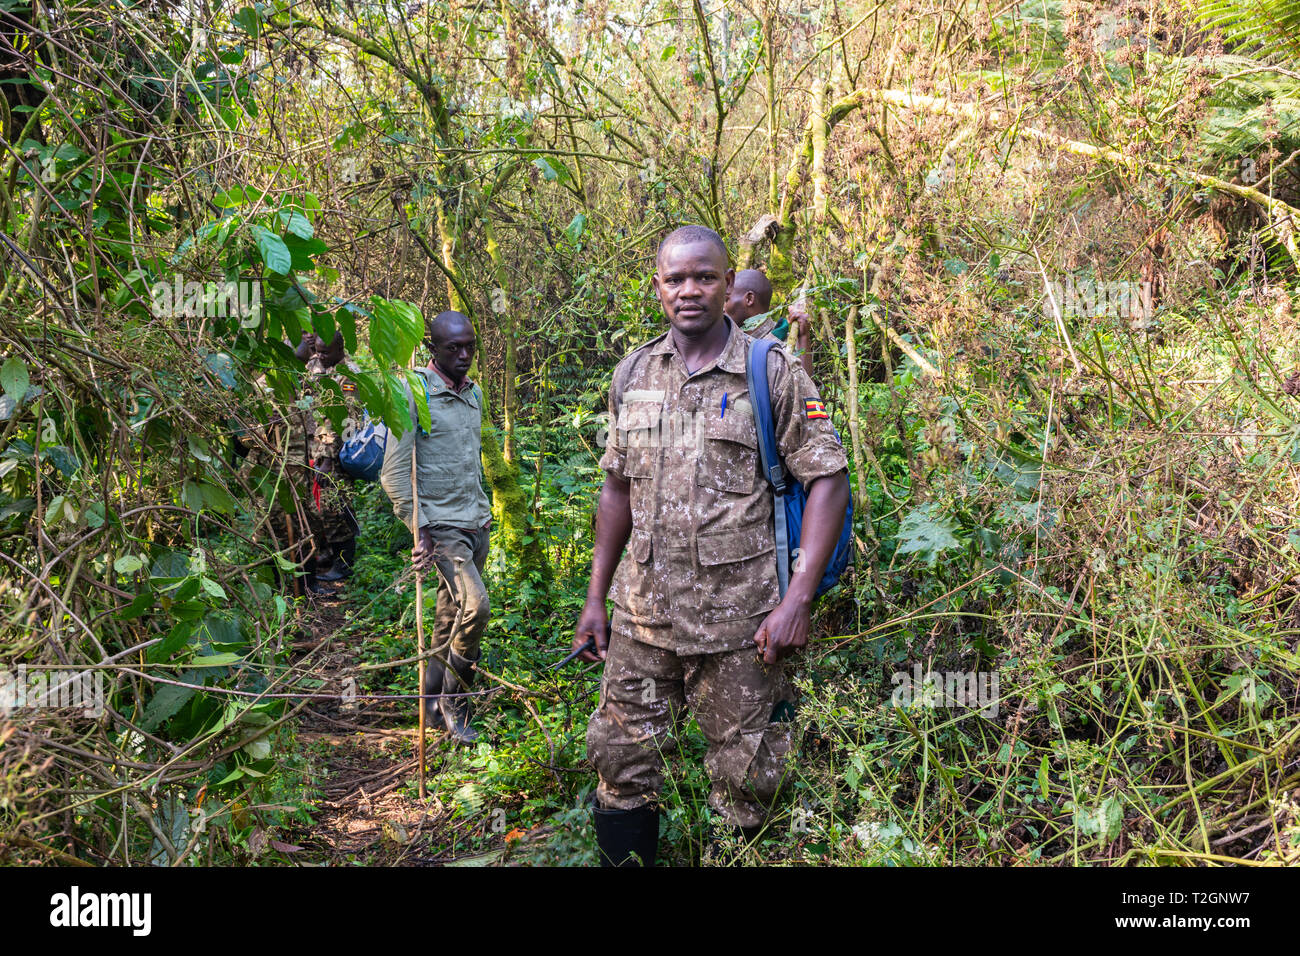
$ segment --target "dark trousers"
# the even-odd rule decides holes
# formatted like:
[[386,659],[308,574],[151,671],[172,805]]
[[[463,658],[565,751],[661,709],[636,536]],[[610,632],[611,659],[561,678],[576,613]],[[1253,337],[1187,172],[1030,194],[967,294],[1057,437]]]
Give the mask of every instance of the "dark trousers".
[[434,655],[430,663],[447,662],[447,649],[468,661],[477,661],[481,655],[480,641],[490,616],[489,597],[482,579],[482,573],[489,551],[490,527],[475,532],[435,525],[428,528],[434,543],[433,559],[438,575],[437,606],[430,649]]

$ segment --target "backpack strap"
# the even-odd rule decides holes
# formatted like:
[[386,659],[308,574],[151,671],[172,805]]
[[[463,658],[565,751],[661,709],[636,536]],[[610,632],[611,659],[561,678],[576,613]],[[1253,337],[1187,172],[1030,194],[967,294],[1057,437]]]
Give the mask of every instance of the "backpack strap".
[[789,537],[784,499],[788,486],[776,441],[766,357],[774,343],[765,339],[750,342],[746,365],[746,379],[756,426],[761,464],[764,474],[773,490],[774,520],[778,584],[780,595],[783,599],[789,587]]

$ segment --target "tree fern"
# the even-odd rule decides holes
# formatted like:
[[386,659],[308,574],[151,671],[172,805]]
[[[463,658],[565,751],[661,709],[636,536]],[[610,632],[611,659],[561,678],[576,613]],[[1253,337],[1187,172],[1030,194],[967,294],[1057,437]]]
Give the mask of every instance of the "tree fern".
[[1262,61],[1300,67],[1300,0],[1191,0],[1196,17],[1203,25],[1221,32],[1235,52],[1247,54]]

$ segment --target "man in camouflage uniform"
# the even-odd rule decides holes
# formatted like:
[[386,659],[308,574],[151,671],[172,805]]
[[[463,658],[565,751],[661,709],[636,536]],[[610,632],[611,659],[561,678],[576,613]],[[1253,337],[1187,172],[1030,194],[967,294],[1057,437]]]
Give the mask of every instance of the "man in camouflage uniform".
[[[356,524],[343,492],[337,454],[341,447],[328,421],[318,422],[309,402],[306,407],[295,405],[285,409],[266,426],[249,459],[255,481],[271,502],[268,529],[279,550],[289,549],[293,560],[306,572],[303,584],[309,594],[325,593],[321,580],[337,580],[344,575],[319,575],[316,570],[330,567],[333,554],[354,553]],[[310,398],[313,383],[334,368],[344,356],[341,335],[329,346],[321,348],[315,334],[305,334],[294,354],[307,365],[303,392]]]
[[[662,757],[683,708],[689,706],[709,744],[705,764],[712,782],[710,805],[752,840],[777,796],[792,743],[790,689],[779,660],[807,643],[811,598],[836,542],[848,497],[845,456],[804,369],[778,347],[769,356],[768,368],[778,448],[787,468],[809,491],[803,531],[804,564],[781,599],[777,577],[771,489],[761,471],[755,422],[744,371],[752,339],[722,313],[734,276],[718,234],[697,225],[676,230],[660,246],[654,284],[672,329],[626,356],[614,372],[609,403],[612,431],[601,465],[607,474],[598,506],[591,583],[573,642],[576,649],[593,640],[583,659],[606,662],[599,703],[587,729],[588,754],[600,776],[595,817],[602,862],[607,865],[653,864],[658,834],[657,796],[663,781]],[[606,593],[614,602],[613,619],[606,618]]]
[[[746,269],[736,273],[734,285],[725,305],[725,313],[756,339],[769,338],[779,343],[788,343],[791,326],[790,321],[768,315],[753,329],[745,328],[750,319],[771,311],[772,287],[764,272],[754,269]],[[810,317],[801,297],[790,304],[789,311],[796,328],[795,345],[805,372],[812,376]]]
[[[326,417],[316,422],[308,444],[309,457],[312,470],[312,497],[319,519],[319,526],[322,536],[316,558],[316,580],[322,582],[338,581],[350,576],[355,555],[358,524],[351,505],[349,490],[350,480],[343,472],[339,458],[343,442]],[[323,377],[337,377],[349,412],[343,423],[343,434],[350,433],[349,425],[356,427],[354,402],[349,400],[355,395],[355,386],[335,373],[341,362],[356,370],[345,358],[342,335],[337,332],[331,345],[324,345],[318,335],[305,336],[298,350],[311,349],[305,361],[309,381],[314,382]]]

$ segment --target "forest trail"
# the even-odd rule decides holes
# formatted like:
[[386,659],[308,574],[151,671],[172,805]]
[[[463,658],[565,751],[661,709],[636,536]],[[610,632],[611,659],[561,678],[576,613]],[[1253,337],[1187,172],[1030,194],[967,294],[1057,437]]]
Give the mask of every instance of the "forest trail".
[[[350,705],[343,702],[343,691],[361,663],[357,635],[335,637],[346,623],[348,604],[346,589],[336,586],[331,593],[306,600],[302,607],[302,639],[294,645],[295,662],[310,654],[317,660],[315,672],[325,688],[339,691],[340,699],[307,708],[297,734],[298,747],[311,757],[311,785],[317,795],[312,811],[315,823],[289,834],[290,843],[302,848],[292,856],[301,862],[323,865],[354,865],[419,866],[453,862],[432,852],[434,834],[450,825],[451,810],[434,796],[423,809],[415,793],[416,756],[413,700],[360,700]],[[437,748],[444,735],[432,732],[428,736],[428,764],[431,774],[438,764]]]

